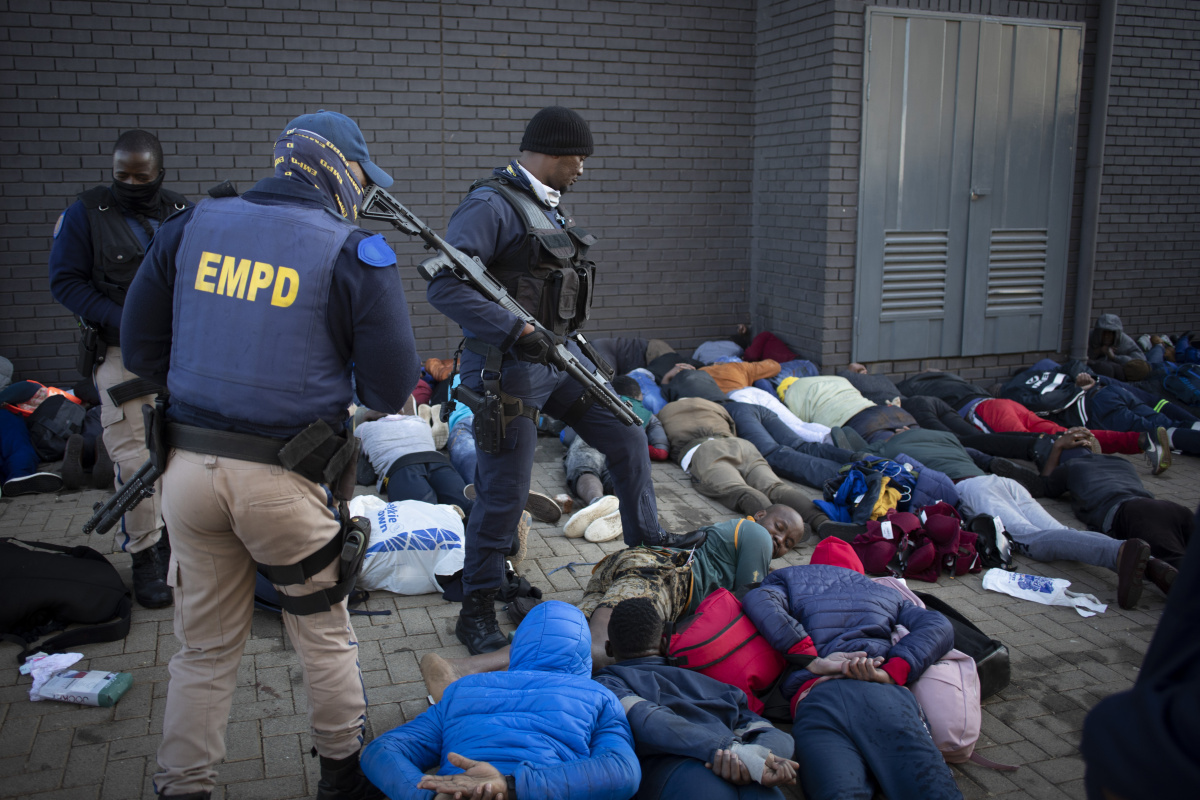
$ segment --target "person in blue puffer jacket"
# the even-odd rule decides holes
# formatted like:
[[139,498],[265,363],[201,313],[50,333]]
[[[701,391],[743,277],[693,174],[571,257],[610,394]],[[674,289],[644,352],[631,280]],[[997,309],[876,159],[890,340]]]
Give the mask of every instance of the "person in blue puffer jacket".
[[[806,798],[871,798],[877,789],[891,800],[937,800],[962,797],[950,771],[924,725],[917,701],[903,686],[910,684],[953,647],[953,630],[948,620],[938,612],[918,608],[891,588],[869,580],[851,546],[831,536],[817,546],[810,565],[777,570],[743,600],[744,609],[766,640],[802,667],[786,679],[781,688],[785,697],[791,697],[799,777]],[[893,645],[891,635],[897,624],[907,628],[909,633]]]
[[[626,800],[636,793],[642,776],[624,711],[613,693],[592,680],[591,636],[586,618],[575,606],[550,600],[533,608],[514,634],[509,671],[469,675],[449,685],[440,702],[411,721],[379,737],[366,747],[360,760],[365,774],[393,800],[429,800],[439,792],[469,796],[479,785],[492,784],[482,796],[496,792],[522,800]],[[436,769],[441,775],[426,775]]]

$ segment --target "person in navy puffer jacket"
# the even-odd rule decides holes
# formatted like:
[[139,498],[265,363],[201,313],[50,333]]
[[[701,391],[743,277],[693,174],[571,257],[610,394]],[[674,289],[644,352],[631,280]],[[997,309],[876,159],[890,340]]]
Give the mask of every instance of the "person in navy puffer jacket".
[[[802,666],[781,686],[785,697],[792,697],[793,729],[801,785],[808,800],[827,798],[871,798],[877,788],[891,800],[962,798],[952,775],[922,722],[920,708],[911,693],[904,689],[953,647],[953,630],[948,620],[938,612],[920,609],[891,589],[868,579],[850,545],[831,537],[818,544],[810,565],[778,569],[744,599],[744,609],[767,641]],[[898,624],[908,629],[909,633],[893,645],[890,635]]]
[[[509,671],[469,675],[450,685],[441,701],[411,721],[379,737],[364,749],[361,761],[363,772],[393,800],[433,798],[437,792],[470,796],[476,787],[491,783],[483,796],[496,792],[523,800],[566,798],[570,800],[625,800],[635,795],[642,777],[628,722],[615,694],[592,680],[591,638],[586,618],[575,606],[550,600],[533,608],[514,634]],[[440,776],[426,775],[436,769]]]

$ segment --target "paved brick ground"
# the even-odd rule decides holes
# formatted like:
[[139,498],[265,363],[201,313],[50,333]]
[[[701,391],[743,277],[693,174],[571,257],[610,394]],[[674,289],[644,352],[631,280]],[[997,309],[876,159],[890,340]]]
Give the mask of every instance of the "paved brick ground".
[[[1137,609],[1125,612],[1115,607],[1115,575],[1075,563],[1044,564],[1020,560],[1022,571],[1071,579],[1074,590],[1091,592],[1111,604],[1106,614],[1084,620],[1071,609],[1038,605],[982,590],[979,575],[917,587],[940,595],[1010,647],[1013,661],[1013,684],[985,703],[981,753],[994,760],[1024,765],[1017,773],[999,773],[969,765],[955,770],[965,797],[1083,798],[1083,764],[1076,750],[1086,711],[1102,697],[1131,686],[1164,605],[1162,595],[1148,586]],[[135,686],[113,709],[28,701],[28,678],[17,676],[14,645],[0,646],[0,798],[150,798],[167,685],[167,662],[178,646],[172,632],[172,610],[149,611],[135,606],[131,633],[123,642],[86,646],[81,667],[132,672]],[[313,797],[316,784],[316,763],[305,755],[309,747],[300,666],[277,617],[258,611],[241,666],[227,739],[228,751],[214,798],[268,800]],[[376,592],[368,607],[393,611],[392,615],[355,619],[368,698],[370,734],[377,735],[421,713],[427,706],[417,660],[430,650],[451,657],[467,654],[451,632],[458,606],[434,596],[402,597]],[[0,534],[63,543],[82,543],[81,526],[101,491],[0,499]],[[589,569],[548,571],[571,562],[590,562],[619,547],[565,539],[560,527],[535,524],[524,573],[553,598],[571,602],[580,598]],[[729,516],[729,512],[697,494],[677,466],[653,466],[661,514],[668,529],[683,530]],[[1192,509],[1200,502],[1200,461],[1177,456],[1174,468],[1154,479],[1139,465],[1149,488]],[[562,449],[556,440],[542,439],[533,483],[549,493],[563,492]],[[811,543],[775,565],[808,563]],[[1050,502],[1047,506],[1058,519],[1074,522],[1066,503]],[[129,557],[115,552],[111,557],[128,581]],[[104,552],[114,551],[111,536],[89,542]]]

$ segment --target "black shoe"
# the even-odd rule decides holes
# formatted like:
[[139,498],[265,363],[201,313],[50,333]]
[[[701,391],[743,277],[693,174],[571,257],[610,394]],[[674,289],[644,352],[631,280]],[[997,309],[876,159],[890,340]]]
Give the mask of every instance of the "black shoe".
[[1119,549],[1117,564],[1118,585],[1117,594],[1118,606],[1123,609],[1133,609],[1141,596],[1146,568],[1150,560],[1150,545],[1140,539],[1132,538],[1126,540]]
[[134,595],[138,603],[145,608],[163,608],[173,604],[173,592],[164,579],[165,567],[160,564],[158,543],[144,550],[132,554],[133,569],[132,570]]
[[342,759],[331,759],[320,756],[320,779],[317,787],[316,800],[387,800],[386,795],[371,783],[362,771],[359,761],[359,753]]
[[1045,497],[1045,482],[1044,477],[1032,470],[1022,467],[1007,459],[999,457],[994,457],[989,465],[990,472],[998,476],[1012,479],[1022,486],[1035,498]]
[[82,460],[84,440],[82,434],[73,434],[67,439],[61,471],[64,489],[73,490],[81,488],[84,484],[85,476]]
[[39,472],[8,480],[2,484],[2,495],[6,497],[14,497],[23,495],[56,492],[63,488],[63,479],[57,474],[45,472]]
[[509,639],[500,632],[494,606],[497,589],[473,591],[465,596],[455,630],[456,637],[467,647],[472,656],[495,651],[507,645]]
[[858,535],[867,533],[867,525],[828,520],[818,526],[816,532],[817,537],[822,540],[831,536],[851,544]]
[[115,472],[113,463],[104,444],[102,436],[96,438],[96,456],[92,471],[92,484],[95,489],[110,490],[114,489]]

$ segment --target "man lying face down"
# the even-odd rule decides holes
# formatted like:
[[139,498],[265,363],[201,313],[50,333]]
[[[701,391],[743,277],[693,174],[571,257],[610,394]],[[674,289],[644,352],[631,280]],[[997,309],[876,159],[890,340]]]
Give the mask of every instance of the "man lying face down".
[[[796,656],[814,656],[813,661],[784,680],[781,690],[792,702],[794,721],[792,732],[800,782],[807,800],[872,796],[877,789],[892,800],[947,800],[961,796],[950,771],[924,725],[916,699],[904,688],[952,648],[954,632],[948,620],[938,612],[918,608],[892,588],[866,578],[860,561],[850,545],[831,536],[816,547],[811,564],[778,570],[744,599],[744,609],[765,639],[778,651]],[[910,632],[894,644],[890,636],[898,624]]]
[[663,619],[648,598],[634,598],[622,601],[613,611],[609,624],[608,651],[618,662],[600,671],[595,679],[618,697],[630,723],[643,774],[638,800],[783,800],[778,786],[796,783],[796,763],[789,760],[794,749],[791,737],[775,728],[770,722],[750,710],[743,690],[690,670],[669,665],[664,657]]
[[[612,692],[591,680],[591,638],[583,613],[566,603],[549,601],[532,608],[513,638],[509,671],[468,676],[447,689],[441,701],[411,721],[373,740],[360,758],[363,770],[392,800],[430,798],[429,791],[463,796],[512,797],[531,800],[559,798],[569,786],[570,796],[595,800],[624,800],[638,791],[640,770],[623,710]],[[437,768],[439,775],[425,774]]]

